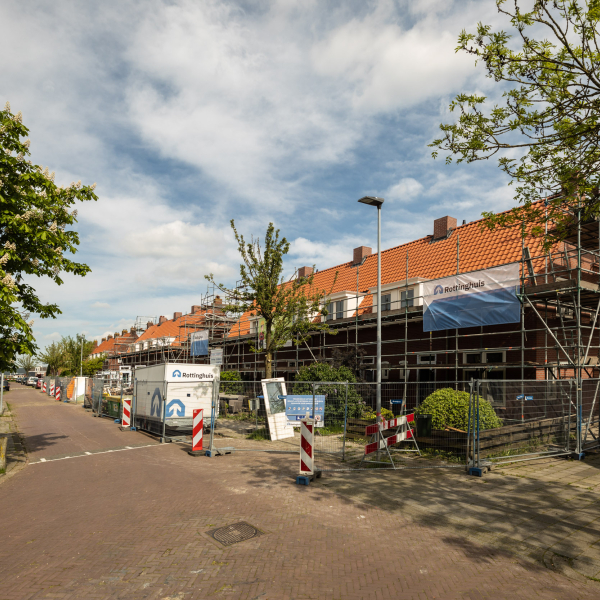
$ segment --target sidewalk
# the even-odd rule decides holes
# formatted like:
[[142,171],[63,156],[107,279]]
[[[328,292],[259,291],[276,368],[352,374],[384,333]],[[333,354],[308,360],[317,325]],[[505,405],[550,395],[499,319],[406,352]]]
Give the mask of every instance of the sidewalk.
[[0,418],[0,437],[7,438],[6,464],[5,473],[0,474],[0,484],[7,479],[15,474],[27,464],[27,457],[17,428],[11,412],[10,403],[10,393],[4,392],[4,411]]

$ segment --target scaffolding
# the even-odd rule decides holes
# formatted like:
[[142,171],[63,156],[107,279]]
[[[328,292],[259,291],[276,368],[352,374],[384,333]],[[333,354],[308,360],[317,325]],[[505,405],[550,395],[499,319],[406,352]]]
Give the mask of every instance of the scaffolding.
[[[419,283],[428,281],[410,272],[410,256],[407,249],[405,279],[396,283],[397,300],[382,297],[382,365],[384,380],[423,383],[426,392],[428,382],[482,379],[501,381],[509,379],[532,380],[571,379],[576,385],[576,409],[584,424],[576,445],[580,451],[587,442],[592,416],[600,404],[598,387],[584,398],[582,380],[598,377],[600,290],[600,218],[582,222],[580,207],[563,208],[573,224],[567,236],[557,242],[547,251],[530,235],[522,235],[518,295],[521,307],[520,323],[428,332],[423,332],[423,296],[409,291],[420,289]],[[376,312],[371,307],[359,308],[368,291],[358,287],[361,263],[356,265],[356,290],[347,290],[345,298],[356,300],[340,310],[332,301],[330,327],[337,335],[316,331],[307,343],[278,349],[273,361],[274,376],[291,377],[302,366],[316,360],[333,361],[334,352],[354,349],[361,377],[369,382],[374,374]],[[246,379],[259,380],[264,372],[262,355],[250,351],[250,343],[257,345],[257,333],[233,336],[224,341],[224,368],[239,370]],[[447,235],[456,237],[456,273],[461,274],[460,233],[458,228]]]

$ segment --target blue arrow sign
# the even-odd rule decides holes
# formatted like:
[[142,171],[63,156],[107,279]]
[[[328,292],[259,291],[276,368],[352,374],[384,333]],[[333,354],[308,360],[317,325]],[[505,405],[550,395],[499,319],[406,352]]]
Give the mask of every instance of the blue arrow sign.
[[175,409],[177,405],[180,407],[177,410],[177,415],[175,416],[181,417],[185,416],[185,405],[178,399],[174,399],[168,403],[166,409],[166,417],[172,417]]
[[154,392],[151,401],[151,416],[155,415],[160,418],[162,418],[162,396],[159,388],[157,387]]

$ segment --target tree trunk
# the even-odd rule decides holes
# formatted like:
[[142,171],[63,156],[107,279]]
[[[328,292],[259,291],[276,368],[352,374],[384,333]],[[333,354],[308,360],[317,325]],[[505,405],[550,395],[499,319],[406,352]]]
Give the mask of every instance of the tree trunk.
[[273,354],[271,348],[271,323],[266,321],[265,326],[265,357],[264,361],[265,367],[265,379],[272,379],[272,362]]
[[271,379],[272,377],[272,352],[266,350],[264,362],[265,368],[265,378],[267,379]]

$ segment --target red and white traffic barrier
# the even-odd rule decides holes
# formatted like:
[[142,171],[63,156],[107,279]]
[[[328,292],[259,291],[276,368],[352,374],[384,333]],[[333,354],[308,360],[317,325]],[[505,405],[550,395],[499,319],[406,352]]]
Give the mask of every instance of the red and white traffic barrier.
[[201,452],[203,448],[203,409],[193,409],[193,425],[192,448],[192,452]]
[[42,392],[45,393],[46,393],[47,389],[47,385],[45,381],[44,380],[42,387]]
[[314,421],[311,419],[301,420],[301,430],[300,459],[300,475],[314,475]]
[[61,399],[61,388],[58,386],[56,386],[55,389],[55,397],[57,401],[60,401]]
[[54,396],[55,388],[54,384],[51,383],[50,386],[50,391],[49,395],[52,396]]
[[[388,447],[400,442],[408,440],[412,440],[416,443],[411,425],[414,421],[414,415],[412,414],[367,426],[365,430],[365,435],[375,437],[375,440],[369,443],[365,447],[365,456],[379,450],[387,450]],[[383,435],[383,431],[396,428],[395,434],[386,438]]]
[[122,428],[131,428],[131,399],[123,398],[122,422]]

